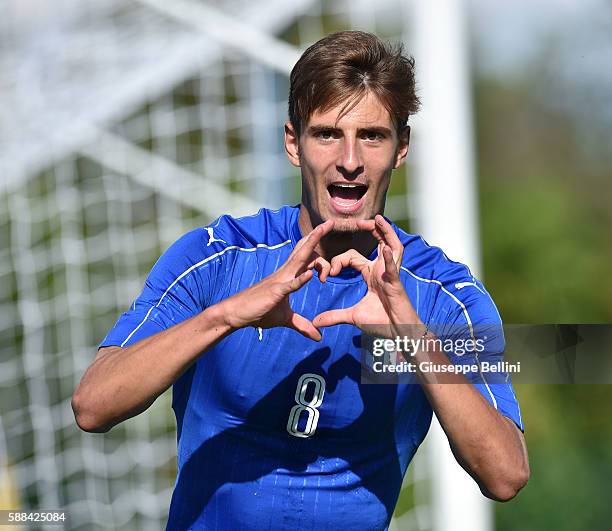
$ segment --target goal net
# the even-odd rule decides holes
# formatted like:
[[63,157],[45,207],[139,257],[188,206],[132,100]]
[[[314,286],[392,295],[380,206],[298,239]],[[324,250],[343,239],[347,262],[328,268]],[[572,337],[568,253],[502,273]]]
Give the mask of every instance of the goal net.
[[[301,50],[331,31],[355,28],[411,44],[410,3],[397,0],[269,0],[258,2],[220,1],[80,1],[7,0],[0,23],[0,239],[0,284],[1,300],[0,337],[0,508],[65,509],[71,529],[163,529],[176,472],[176,433],[168,391],[146,413],[119,425],[103,436],[83,433],[76,427],[70,405],[71,395],[106,332],[141,290],[146,275],[163,250],[189,229],[207,224],[221,213],[240,215],[299,201],[299,174],[288,163],[282,147],[282,133],[287,111],[288,72]],[[392,528],[423,531],[431,528],[430,468],[420,451],[407,474]],[[396,171],[385,212],[406,229],[413,225],[407,182],[409,167]]]

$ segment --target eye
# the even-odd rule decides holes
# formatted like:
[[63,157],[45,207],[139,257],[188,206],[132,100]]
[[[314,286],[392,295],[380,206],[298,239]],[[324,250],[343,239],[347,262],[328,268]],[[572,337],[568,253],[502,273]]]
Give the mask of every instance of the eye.
[[373,141],[378,141],[383,139],[384,135],[381,133],[377,131],[365,131],[362,136],[365,140],[372,142]]
[[331,130],[322,130],[318,131],[315,133],[315,137],[322,140],[331,140],[335,138],[337,138],[338,135],[334,133],[334,131],[330,129]]

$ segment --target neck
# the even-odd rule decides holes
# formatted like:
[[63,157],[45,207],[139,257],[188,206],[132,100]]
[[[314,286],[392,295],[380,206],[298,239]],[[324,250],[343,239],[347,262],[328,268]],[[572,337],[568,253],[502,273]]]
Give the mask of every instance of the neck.
[[[369,256],[377,245],[377,240],[373,235],[365,231],[333,231],[326,235],[317,246],[315,250],[322,257],[329,261],[334,257],[350,249],[354,249],[365,257]],[[324,220],[313,219],[302,204],[300,211],[298,221],[303,238],[309,233]]]

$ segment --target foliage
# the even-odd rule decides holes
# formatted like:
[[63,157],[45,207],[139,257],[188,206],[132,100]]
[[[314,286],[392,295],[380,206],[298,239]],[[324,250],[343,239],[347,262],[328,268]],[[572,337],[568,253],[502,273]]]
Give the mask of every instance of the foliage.
[[[611,213],[605,199],[612,195],[611,167],[604,159],[586,156],[580,146],[595,143],[598,139],[579,137],[577,123],[560,109],[537,97],[533,78],[502,83],[479,79],[476,89],[481,226],[485,280],[506,323],[610,322],[612,317],[612,283],[608,268],[612,260]],[[518,386],[517,392],[523,411],[530,457],[531,479],[526,488],[512,502],[495,505],[497,531],[609,529],[607,489],[612,472],[612,429],[606,406],[612,402],[612,387],[590,385],[534,385]]]

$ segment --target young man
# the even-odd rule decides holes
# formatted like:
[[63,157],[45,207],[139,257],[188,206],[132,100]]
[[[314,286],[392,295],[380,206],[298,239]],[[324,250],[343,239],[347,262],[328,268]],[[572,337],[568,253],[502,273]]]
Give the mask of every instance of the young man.
[[[442,252],[389,223],[382,215],[392,171],[403,163],[409,148],[408,116],[417,110],[412,61],[368,33],[343,31],[320,40],[305,52],[292,71],[285,145],[290,162],[302,169],[302,204],[238,219],[227,216],[183,236],[156,263],[140,296],[109,333],[75,393],[72,404],[80,428],[101,432],[145,410],[171,385],[178,430],[178,472],[167,529],[385,529],[389,523],[407,466],[428,430],[433,410],[442,424],[458,462],[475,478],[484,494],[499,501],[512,498],[525,484],[529,473],[518,405],[509,382],[489,384],[481,373],[471,385],[459,373],[445,376],[446,384],[419,369],[415,385],[366,385],[361,382],[360,346],[363,332],[393,337],[412,324],[416,339],[432,338],[435,326],[458,326],[472,331],[478,323],[496,325],[499,335],[486,343],[487,352],[500,357],[504,347],[500,318],[490,297],[465,266],[448,260]],[[414,361],[454,366],[445,354],[437,348],[417,350]]]

